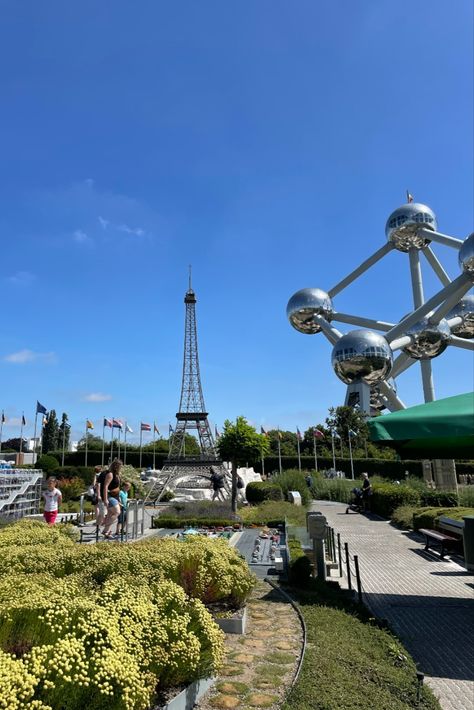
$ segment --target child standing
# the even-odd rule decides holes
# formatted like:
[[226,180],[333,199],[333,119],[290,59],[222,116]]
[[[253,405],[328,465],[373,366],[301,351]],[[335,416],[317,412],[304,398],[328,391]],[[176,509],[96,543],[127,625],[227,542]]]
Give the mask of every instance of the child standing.
[[128,482],[124,482],[121,487],[119,494],[120,514],[119,514],[116,532],[116,536],[119,536],[121,533],[126,520],[126,517],[128,505],[128,494],[132,485]]
[[42,496],[44,499],[44,516],[45,522],[49,525],[54,525],[57,517],[59,506],[62,502],[62,495],[60,490],[56,488],[56,477],[49,477],[47,480],[47,489],[43,492]]

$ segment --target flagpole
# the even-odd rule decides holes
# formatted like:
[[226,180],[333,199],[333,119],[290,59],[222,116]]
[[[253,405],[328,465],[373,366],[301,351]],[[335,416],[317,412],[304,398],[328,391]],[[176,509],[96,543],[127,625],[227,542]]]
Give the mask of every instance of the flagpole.
[[156,425],[154,420],[153,425],[153,470],[155,470],[155,458],[156,440],[155,434],[156,432]]
[[85,435],[85,467],[87,467],[88,453],[88,421],[86,418]]
[[2,412],[0,424],[0,451],[1,453],[2,439],[3,430],[4,416],[4,410],[2,410]]
[[62,456],[62,464],[61,462],[62,467],[64,467],[65,451],[65,439],[66,427],[66,423],[67,422],[63,421],[63,437]]
[[301,473],[301,462],[300,445],[300,441],[298,433],[297,436],[297,443],[298,461],[299,470]]
[[113,427],[114,422],[114,418],[112,416],[112,420],[111,425],[112,423],[111,430],[111,445],[110,458],[110,462],[114,461],[113,460],[113,443],[114,425]]
[[341,455],[341,459],[343,459],[343,447],[342,436],[340,436],[340,445]]
[[102,449],[102,460],[101,464],[103,468],[104,467],[105,451],[105,415],[103,418],[103,433],[102,438],[103,442]]
[[348,427],[348,433],[349,449],[350,457],[351,471],[351,475],[353,481],[354,479],[354,470],[352,452],[351,437],[350,430]]
[[332,447],[333,467],[334,472],[336,472],[336,466],[335,451],[334,436],[334,432],[332,431],[331,430]]
[[125,422],[124,441],[124,465],[126,465],[126,452],[127,434],[127,422]]
[[314,452],[315,466],[315,470],[317,473],[318,469],[317,451],[316,438],[314,431],[313,433],[313,444]]
[[118,457],[120,460],[120,441],[121,429],[119,426],[118,431]]
[[261,455],[262,473],[262,479],[265,475],[265,468],[264,459],[263,446],[262,444],[261,451]]
[[140,446],[139,465],[140,470],[142,467],[142,425],[140,422]]
[[281,444],[280,435],[280,431],[278,428],[278,445],[279,465],[279,470],[280,474],[282,473],[282,469],[281,452]]
[[[37,443],[36,439],[37,427],[37,416],[38,412],[36,412],[35,418],[34,435],[33,439],[34,443],[35,464],[38,457],[37,452]],[[24,419],[24,415],[22,415],[22,421],[20,437],[20,454],[21,452],[22,446],[23,424]]]

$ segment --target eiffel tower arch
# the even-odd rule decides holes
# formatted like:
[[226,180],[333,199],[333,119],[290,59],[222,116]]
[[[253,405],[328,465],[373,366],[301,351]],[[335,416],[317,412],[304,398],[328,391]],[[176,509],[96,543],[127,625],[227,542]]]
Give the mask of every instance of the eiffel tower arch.
[[[205,405],[200,375],[196,317],[196,295],[192,287],[190,269],[189,286],[184,298],[185,308],[185,334],[181,392],[179,410],[176,415],[176,426],[170,438],[169,453],[157,482],[148,495],[158,501],[166,489],[181,492],[203,489],[210,489],[211,467],[218,470],[224,477],[226,497],[230,496],[230,475],[223,465],[216,449]],[[186,449],[186,434],[196,435],[200,450],[199,454],[187,454]]]

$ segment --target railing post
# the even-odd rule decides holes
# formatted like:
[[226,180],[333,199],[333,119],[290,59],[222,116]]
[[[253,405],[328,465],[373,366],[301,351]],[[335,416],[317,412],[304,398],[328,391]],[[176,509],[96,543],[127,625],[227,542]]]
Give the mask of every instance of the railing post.
[[347,542],[345,542],[344,545],[346,560],[346,567],[348,582],[348,587],[350,591],[352,591],[351,572],[350,566],[349,547]]
[[134,529],[133,538],[137,540],[138,534],[138,502],[136,499],[134,502]]
[[358,557],[358,555],[354,555],[354,560],[356,576],[357,589],[358,593],[359,603],[363,604],[362,603],[362,589],[360,575]]
[[145,522],[145,502],[141,500],[141,534],[142,538],[144,536]]
[[337,539],[338,555],[339,571],[339,575],[342,579],[343,574],[342,565],[342,557],[341,544],[341,540],[340,533],[337,533]]
[[84,500],[85,494],[81,494],[80,499],[80,507],[79,522],[79,526],[83,526],[84,524]]
[[336,550],[335,537],[335,533],[334,528],[331,528],[331,542],[333,554],[332,559],[335,563],[337,560]]

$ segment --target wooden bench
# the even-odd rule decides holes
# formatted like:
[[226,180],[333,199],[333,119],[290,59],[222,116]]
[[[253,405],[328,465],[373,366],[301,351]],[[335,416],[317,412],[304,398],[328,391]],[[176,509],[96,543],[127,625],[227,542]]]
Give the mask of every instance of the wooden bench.
[[452,548],[452,546],[458,543],[458,539],[450,535],[447,535],[438,531],[430,529],[420,529],[419,532],[424,535],[426,541],[425,550],[429,550],[430,546],[436,545],[440,547],[440,558],[443,559],[447,548]]

